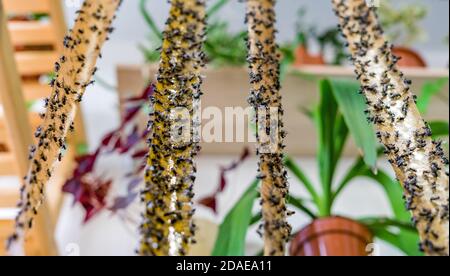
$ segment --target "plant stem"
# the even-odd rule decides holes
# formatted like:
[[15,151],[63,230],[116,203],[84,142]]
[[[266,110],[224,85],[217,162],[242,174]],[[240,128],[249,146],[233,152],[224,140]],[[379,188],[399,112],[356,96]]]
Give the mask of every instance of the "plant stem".
[[[317,217],[314,213],[313,211],[312,211],[304,205],[304,200],[292,196],[288,196],[287,199],[287,204],[289,204],[295,207],[301,211],[305,214],[311,219],[313,220],[317,219]],[[262,214],[258,213],[252,217],[250,224],[250,226],[255,224],[259,222],[262,218]]]
[[359,221],[365,225],[370,228],[380,228],[395,227],[408,231],[415,233],[417,233],[415,227],[410,224],[412,223],[410,223],[389,218],[365,218],[357,220]]
[[252,217],[249,225],[251,226],[259,222],[260,222],[261,218],[262,220],[262,214],[260,213],[258,213]]
[[297,178],[300,182],[302,182],[305,187],[310,194],[315,204],[318,206],[320,205],[320,198],[312,183],[308,178],[298,166],[290,157],[286,157],[284,162],[286,166]]
[[218,0],[212,7],[208,9],[207,13],[208,17],[210,17],[222,9],[222,7],[226,5],[229,1],[230,0]]
[[[200,150],[195,135],[194,127],[200,123],[196,118],[198,105],[201,94],[200,87],[202,82],[201,71],[204,65],[204,56],[202,49],[205,35],[206,17],[205,0],[172,0],[169,18],[167,22],[161,53],[161,60],[154,95],[152,99],[153,111],[151,115],[151,121],[152,136],[149,142],[149,154],[145,176],[145,189],[142,194],[142,198],[145,203],[146,209],[140,229],[141,235],[141,241],[139,251],[140,255],[186,255],[190,244],[193,240],[195,229],[192,219],[194,212],[192,199],[196,168],[193,159]],[[173,129],[180,123],[180,128]],[[178,130],[182,130],[181,137]]]
[[349,170],[337,187],[332,196],[332,202],[334,202],[344,189],[353,179],[361,174],[361,172],[368,170],[367,166],[364,162],[363,158],[359,158]]
[[301,199],[293,197],[294,196],[289,196],[287,199],[287,203],[297,208],[307,215],[313,220],[315,220],[317,217],[310,209],[306,207]]
[[260,177],[262,181],[261,190],[261,197],[264,231],[265,255],[284,255],[286,243],[290,236],[291,226],[287,223],[286,198],[288,192],[287,173],[284,167],[283,160],[284,137],[282,117],[283,113],[281,101],[279,76],[280,72],[280,59],[279,50],[275,40],[275,0],[247,0],[247,17],[249,37],[249,54],[248,58],[252,88],[249,103],[255,108],[256,116],[257,134]]
[[449,182],[447,169],[448,161],[445,156],[440,143],[432,140],[430,130],[422,118],[417,108],[414,97],[410,90],[410,83],[396,65],[398,58],[393,56],[390,45],[383,36],[383,31],[378,21],[374,8],[369,8],[365,0],[333,0],[335,11],[340,20],[342,31],[349,44],[349,48],[352,55],[358,77],[362,84],[362,92],[366,98],[370,119],[376,126],[379,138],[386,148],[386,154],[395,172],[403,187],[408,209],[412,212],[414,222],[419,232],[421,239],[421,248],[429,255],[449,255]]
[[147,0],[140,0],[139,7],[141,13],[144,18],[144,19],[152,31],[155,36],[161,40],[163,39],[163,36],[160,30],[154,21],[151,15],[148,11],[146,7]]
[[16,219],[16,230],[9,240],[8,246],[11,251],[15,251],[22,247],[25,231],[31,229],[37,213],[44,200],[45,185],[50,179],[55,166],[60,161],[66,149],[66,137],[68,132],[73,129],[73,120],[76,113],[77,105],[81,100],[86,88],[91,84],[91,80],[96,70],[96,62],[103,44],[112,30],[111,25],[117,9],[121,2],[120,0],[86,0],[83,4],[74,26],[70,33],[65,37],[63,55],[55,64],[56,77],[52,82],[53,89],[50,97],[46,101],[46,110],[43,125],[34,133],[39,142],[30,153],[30,168],[21,191],[21,201],[19,205],[20,210]]

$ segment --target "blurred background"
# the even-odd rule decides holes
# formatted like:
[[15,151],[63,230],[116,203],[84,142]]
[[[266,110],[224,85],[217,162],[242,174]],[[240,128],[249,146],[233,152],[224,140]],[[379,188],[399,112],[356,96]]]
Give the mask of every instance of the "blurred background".
[[[99,66],[101,70],[99,76],[114,87],[117,83],[116,69],[118,64],[141,64],[146,60],[139,46],[158,48],[158,43],[145,21],[139,10],[139,4],[134,1],[124,1],[115,25],[116,31],[104,48],[105,59],[100,60]],[[416,23],[421,29],[419,36],[413,43],[412,48],[418,51],[430,67],[446,68],[448,64],[448,45],[449,19],[448,15],[449,1],[445,0],[431,0],[427,1],[413,0],[389,1],[396,7],[414,6],[425,10],[426,15],[421,17]],[[278,39],[279,43],[285,43],[295,41],[297,37],[299,26],[303,29],[314,28],[320,33],[336,26],[337,21],[327,1],[297,0],[282,0],[277,3],[278,22],[277,27],[279,31]],[[229,32],[234,34],[245,29],[243,18],[245,14],[245,5],[236,1],[232,0],[210,19],[210,22],[220,21],[226,22]],[[168,13],[169,5],[166,1],[159,1],[160,3],[148,1],[146,5],[157,26],[162,30]],[[110,105],[106,104],[98,105],[88,104],[95,101],[93,97],[98,96],[102,101],[117,100],[108,93],[104,95],[101,87],[96,87],[99,93],[88,93],[84,106],[87,113],[99,109],[111,110]],[[68,1],[69,5],[64,5],[68,26],[72,25],[77,7],[77,1]],[[89,136],[91,146],[100,141],[91,130]],[[115,118],[118,124],[117,114],[110,114],[109,118],[102,127],[112,127],[107,124]],[[312,42],[310,52],[318,52],[319,44]],[[409,20],[416,20],[413,16]]]
[[[279,0],[277,4],[278,41],[282,48],[283,58],[283,95],[285,103],[288,138],[287,152],[291,158],[289,180],[293,194],[299,201],[296,208],[316,209],[308,199],[309,191],[299,177],[299,166],[316,188],[320,189],[320,170],[317,165],[316,152],[320,142],[313,124],[307,114],[320,102],[319,83],[323,78],[353,79],[342,40],[336,30],[337,20],[328,1],[298,0]],[[133,123],[124,121],[125,114],[137,103],[128,100],[133,97],[143,96],[138,103],[143,105],[142,110],[132,121],[140,127],[145,126],[147,109],[145,100],[148,84],[156,73],[160,40],[149,24],[149,15],[159,30],[163,30],[169,7],[167,1],[158,0],[148,1],[124,0],[120,9],[111,38],[104,46],[103,57],[99,62],[95,85],[89,88],[82,103],[83,119],[87,140],[77,154],[85,157],[77,162],[87,161],[99,147],[103,150],[111,145],[102,144],[106,135],[112,133],[130,138],[134,133]],[[114,146],[112,152],[95,158],[96,168],[90,171],[66,174],[69,181],[63,181],[65,194],[56,223],[55,234],[61,255],[133,255],[138,243],[137,227],[141,208],[136,191],[130,192],[133,180],[126,175],[140,165],[127,149],[120,148],[120,154]],[[448,133],[448,88],[448,64],[449,2],[445,0],[406,0],[382,1],[382,18],[391,39],[399,48],[399,54],[404,55],[406,75],[413,80],[416,94],[424,94],[427,119],[443,123],[445,140]],[[253,144],[241,143],[203,143],[204,150],[198,159],[198,176],[196,186],[197,218],[199,227],[199,243],[192,254],[208,255],[213,252],[218,235],[222,238],[223,223],[255,178],[257,164]],[[222,109],[228,106],[245,106],[249,89],[245,64],[245,50],[243,43],[245,4],[231,0],[208,18],[212,26],[207,52],[210,56],[210,64],[204,74],[206,78],[203,107],[216,106]],[[376,177],[356,179],[334,202],[331,214],[364,220],[378,236],[373,244],[367,248],[367,254],[386,255],[419,254],[414,234],[405,234],[411,239],[402,240],[402,225],[385,223],[388,219],[399,215],[394,206],[403,206],[402,199],[394,197],[377,183]],[[336,170],[336,182],[340,182],[348,172],[366,145],[360,145],[356,134],[350,137]],[[109,183],[107,193],[93,211],[75,194],[81,190],[86,192],[91,184],[97,189],[105,182]],[[248,255],[258,254],[263,244],[257,233],[258,224],[254,224],[245,235],[244,253]],[[81,0],[60,1],[67,27],[72,25]],[[315,216],[296,209],[296,214],[289,219],[296,233],[312,222]],[[387,182],[396,186],[392,171],[385,160],[379,159],[376,166],[386,173]],[[16,177],[0,176],[0,184],[15,187],[19,184]],[[29,110],[42,111],[42,101],[28,102]],[[258,203],[252,209],[257,220]],[[217,1],[209,0],[209,8]],[[132,146],[142,147],[140,141]],[[226,181],[226,188],[218,189]],[[402,222],[408,224],[408,218]]]

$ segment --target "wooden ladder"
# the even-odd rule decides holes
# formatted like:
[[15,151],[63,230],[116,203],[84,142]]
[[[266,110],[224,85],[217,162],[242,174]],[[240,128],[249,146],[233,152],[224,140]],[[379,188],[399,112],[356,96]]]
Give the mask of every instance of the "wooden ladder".
[[[48,84],[49,78],[54,73],[54,65],[63,49],[63,39],[67,31],[63,11],[60,0],[1,0],[3,3],[5,12],[8,19],[8,28],[12,44],[15,51],[15,58],[18,71],[22,79],[22,89],[24,94],[25,100],[29,103],[42,99],[50,95],[51,88]],[[76,131],[69,141],[76,149],[86,145],[86,139],[81,110],[77,115],[75,122]],[[0,145],[3,144],[2,148],[8,147],[4,127],[4,120],[0,112]],[[33,130],[39,125],[41,121],[38,113],[32,112],[29,115],[29,120]]]
[[[0,176],[25,176],[28,168],[28,147],[34,143],[32,134],[41,122],[39,114],[27,111],[26,107],[28,103],[40,100],[50,95],[51,91],[48,81],[54,69],[54,65],[62,51],[62,42],[66,32],[65,22],[60,0],[0,0],[0,96]],[[61,187],[73,169],[73,162],[77,149],[86,144],[85,134],[80,111],[75,120],[76,131],[68,140],[69,147],[65,157],[46,189],[47,202],[40,211],[39,217],[34,229],[27,240],[26,251],[28,255],[56,255],[57,251],[54,239],[54,231],[62,201]],[[19,198],[19,187],[4,184],[0,177],[0,255],[5,254],[3,246],[6,236],[12,233],[15,208]]]

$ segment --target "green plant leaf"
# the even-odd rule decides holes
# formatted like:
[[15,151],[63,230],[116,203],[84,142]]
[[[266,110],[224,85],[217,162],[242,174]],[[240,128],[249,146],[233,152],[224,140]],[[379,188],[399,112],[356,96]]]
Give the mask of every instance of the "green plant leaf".
[[399,221],[394,219],[388,218],[372,217],[374,218],[364,218],[357,220],[359,221],[363,224],[370,228],[380,228],[393,227],[414,233],[417,231],[410,222]]
[[205,44],[205,51],[208,58],[208,62],[212,63],[214,66],[233,65],[241,66],[246,63],[247,50],[245,40],[247,33],[243,31],[236,33],[232,33],[228,30],[229,26],[227,22],[220,21],[211,23],[208,28],[208,38]]
[[27,101],[26,104],[26,109],[30,111],[34,106],[35,105],[37,101],[35,100],[29,100],[31,101]]
[[422,87],[421,92],[417,99],[417,106],[421,114],[425,115],[428,111],[428,109],[430,105],[432,97],[443,91],[443,90],[445,86],[448,82],[448,78],[446,77],[433,81],[429,81],[425,83]]
[[212,7],[208,9],[207,14],[209,18],[216,13],[222,9],[229,1],[230,0],[217,0]]
[[335,143],[335,152],[334,156],[335,158],[334,162],[337,164],[340,158],[341,157],[348,138],[349,129],[348,128],[344,118],[341,114],[338,114],[334,131]]
[[398,231],[393,231],[392,227],[372,227],[368,226],[369,230],[373,233],[374,236],[386,242],[399,249],[407,255],[410,256],[423,256],[423,253],[418,249],[419,247],[418,243],[409,243],[404,241],[410,240],[413,242],[415,237],[418,235],[409,231],[402,230]]
[[307,107],[300,106],[299,109],[299,111],[309,119],[312,121],[314,121],[315,112]]
[[252,217],[249,225],[252,226],[257,223],[261,221],[262,217],[262,213],[260,212],[258,213]]
[[401,6],[401,7],[393,3],[398,1],[384,0],[379,2],[381,4],[378,9],[378,11],[380,18],[380,22],[389,40],[396,45],[410,46],[416,44],[426,37],[426,33],[421,23],[422,20],[426,17],[428,10],[426,6],[417,3],[408,5]]
[[376,170],[377,162],[377,141],[372,126],[367,121],[364,112],[366,105],[362,96],[358,92],[360,88],[359,84],[353,81],[337,80],[330,80],[329,84],[339,105],[340,112],[342,113],[354,141],[364,158],[365,163],[374,170]]
[[372,232],[375,236],[387,242],[401,250],[406,254],[410,256],[419,256],[423,254],[419,251],[418,242],[418,236],[416,228],[409,222],[398,221],[398,220],[387,218],[367,218],[363,219],[358,220],[368,227]]
[[320,204],[320,199],[318,194],[313,185],[313,184],[300,167],[296,164],[294,160],[289,157],[286,157],[284,161],[285,166],[289,169],[298,180],[302,183],[309,193],[311,197],[318,207]]
[[305,200],[301,199],[291,195],[290,194],[287,198],[287,204],[291,205],[298,209],[308,216],[313,220],[317,218],[317,216],[304,204],[305,202]]
[[79,143],[81,144],[77,144],[76,148],[76,152],[78,156],[81,156],[86,154],[89,153],[89,148],[87,144],[85,143]]
[[433,137],[434,139],[441,137],[449,136],[449,123],[444,121],[433,121],[429,123],[429,125],[432,131]]
[[285,79],[288,73],[289,69],[295,61],[295,56],[294,51],[295,51],[294,47],[293,47],[289,45],[286,45],[279,48],[282,54],[282,58],[280,64],[280,82],[284,82]]
[[245,243],[247,231],[252,220],[252,211],[253,205],[258,193],[256,189],[259,181],[255,180],[227,215],[219,228],[219,232],[216,241],[212,254],[214,256],[243,256],[245,253]]
[[[404,205],[403,196],[403,192],[401,184],[383,171],[379,171],[376,175],[369,170],[367,170],[363,175],[372,179],[377,183],[380,184],[389,200],[392,210],[394,214],[395,220],[406,223],[411,223],[411,215],[406,209]],[[397,236],[398,241],[397,242],[400,246],[393,244],[409,255],[417,256],[422,254],[419,249],[419,237],[417,232],[407,231],[403,229],[399,229]]]
[[359,158],[347,172],[337,187],[334,193],[333,194],[332,201],[334,201],[346,187],[350,184],[353,179],[361,175],[362,173],[367,171],[367,167],[362,158]]
[[373,180],[378,184],[380,184],[388,198],[390,204],[393,212],[396,218],[401,221],[410,221],[411,215],[407,212],[404,204],[403,197],[403,191],[400,183],[396,180],[391,177],[386,173],[384,171],[380,170],[376,175],[369,170],[367,170],[361,174],[361,175],[369,178]]
[[151,15],[148,11],[146,7],[146,5],[148,0],[140,0],[139,7],[140,12],[148,26],[149,26],[154,35],[161,40],[163,39],[163,36],[161,30],[158,28]]
[[400,240],[399,235],[392,232],[385,228],[377,228],[373,227],[373,228],[368,227],[371,232],[372,232],[374,236],[386,242],[399,249],[403,251],[404,253],[409,255],[406,251],[408,250],[406,249],[402,249],[402,244]]
[[145,62],[149,63],[153,63],[158,62],[160,58],[160,54],[159,52],[154,50],[153,48],[144,46],[145,45],[138,45],[139,50],[140,50],[144,57]]
[[333,95],[331,82],[327,80],[323,80],[319,82],[320,103],[315,113],[315,122],[318,135],[318,159],[319,171],[323,195],[319,212],[321,217],[330,215],[331,208],[332,188],[333,178],[336,166],[336,161],[338,158],[336,157],[335,138],[336,119],[338,115],[338,105]]

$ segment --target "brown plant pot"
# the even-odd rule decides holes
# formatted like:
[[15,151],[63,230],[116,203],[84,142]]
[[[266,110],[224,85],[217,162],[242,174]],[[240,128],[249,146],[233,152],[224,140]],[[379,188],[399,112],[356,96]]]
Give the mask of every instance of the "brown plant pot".
[[405,47],[394,47],[392,51],[394,55],[401,58],[398,63],[399,66],[404,67],[427,67],[427,65],[425,61],[420,54],[412,49]]
[[290,256],[366,256],[371,252],[367,250],[369,244],[373,243],[373,235],[367,228],[359,223],[349,219],[340,217],[330,217],[328,218],[318,219],[306,227],[297,234],[291,243],[290,252]]
[[302,45],[301,45],[296,49],[295,58],[295,64],[296,66],[307,65],[325,65],[325,63],[324,58],[320,55],[311,55],[306,47]]

